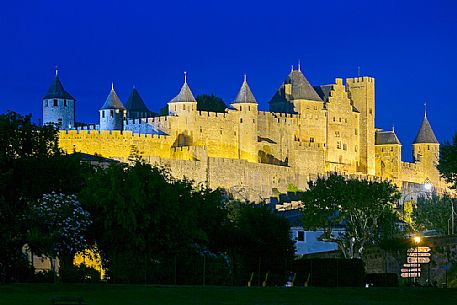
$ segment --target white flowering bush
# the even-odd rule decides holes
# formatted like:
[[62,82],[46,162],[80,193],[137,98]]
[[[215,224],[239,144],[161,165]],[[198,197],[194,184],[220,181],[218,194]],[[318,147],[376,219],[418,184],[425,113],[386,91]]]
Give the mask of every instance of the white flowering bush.
[[89,213],[82,208],[75,195],[67,195],[54,192],[50,194],[44,194],[42,198],[35,202],[31,203],[30,210],[31,221],[40,229],[35,234],[35,241],[40,244],[41,252],[50,252],[42,254],[74,253],[83,250],[87,247],[84,235],[92,222]]

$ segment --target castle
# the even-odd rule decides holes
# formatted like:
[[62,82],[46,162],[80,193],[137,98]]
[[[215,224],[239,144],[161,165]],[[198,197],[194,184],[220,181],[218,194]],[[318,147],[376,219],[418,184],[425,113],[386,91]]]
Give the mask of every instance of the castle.
[[224,113],[199,111],[186,77],[178,95],[168,102],[168,115],[157,116],[148,109],[135,88],[130,95],[125,107],[112,87],[105,102],[99,110],[100,120],[98,126],[75,126],[75,100],[64,88],[57,73],[43,101],[43,123],[55,123],[60,126],[59,141],[61,148],[67,152],[82,152],[127,162],[132,155],[140,156],[147,162],[168,167],[172,175],[178,178],[185,177],[213,188],[222,187],[235,194],[254,201],[260,201],[276,192],[285,192],[292,187],[305,190],[309,180],[330,172],[336,172],[348,176],[372,179],[389,179],[405,192],[420,191],[425,184],[431,184],[436,191],[441,192],[447,188],[435,166],[439,159],[439,144],[425,115],[413,145],[413,162],[401,161],[401,144],[394,131],[384,131],[375,127],[375,80],[371,77],[337,78],[333,84],[312,87],[299,67],[293,69],[270,100],[268,112],[258,110],[258,103],[245,78],[236,97]]

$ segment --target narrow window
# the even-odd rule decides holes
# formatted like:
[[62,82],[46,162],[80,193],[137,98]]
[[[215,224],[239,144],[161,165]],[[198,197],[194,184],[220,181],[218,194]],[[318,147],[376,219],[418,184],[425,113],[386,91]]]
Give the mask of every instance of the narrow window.
[[354,150],[355,148],[355,152],[357,152],[357,146],[356,144]]
[[110,116],[112,119],[114,115],[114,111],[112,110],[110,110]]
[[255,124],[255,119],[253,119],[253,123]]
[[341,141],[337,141],[337,149],[341,149]]
[[311,144],[312,143],[316,140],[312,137],[310,139]]
[[250,106],[248,106],[248,111],[250,111]]
[[297,241],[304,241],[304,231],[298,231],[297,234],[298,232],[297,237]]
[[67,107],[67,101],[68,100],[64,99],[64,107]]
[[243,123],[243,119],[241,117],[240,119],[240,123]]
[[347,144],[343,144],[343,150],[347,150]]
[[336,120],[335,116],[334,118],[333,116],[333,122],[337,121]]
[[393,152],[393,147],[392,148],[391,146],[390,151]]
[[240,111],[242,111],[242,106],[240,104]]
[[105,112],[103,109],[101,113],[102,114],[102,118],[105,118]]
[[58,101],[59,100],[55,99],[53,101],[53,106],[56,107],[58,106]]
[[369,109],[369,114],[372,115],[373,111],[372,112],[372,108]]
[[183,108],[183,110],[186,110],[186,105],[184,103]]
[[358,135],[358,129],[356,127],[355,131],[355,135]]

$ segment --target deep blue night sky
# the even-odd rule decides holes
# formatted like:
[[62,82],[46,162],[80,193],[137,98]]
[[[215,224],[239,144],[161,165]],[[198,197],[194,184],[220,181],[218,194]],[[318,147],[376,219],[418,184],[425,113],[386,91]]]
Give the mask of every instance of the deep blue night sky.
[[302,70],[312,85],[321,85],[333,82],[335,77],[357,77],[357,66],[361,66],[361,74],[376,77],[376,127],[390,129],[393,124],[403,146],[404,159],[410,160],[411,144],[420,126],[426,99],[429,119],[439,141],[450,140],[456,129],[457,103],[457,3],[450,1],[278,1],[271,3],[264,1],[65,1],[5,1],[0,6],[0,112],[11,110],[21,113],[32,113],[36,120],[41,117],[41,100],[53,78],[55,65],[59,67],[59,75],[67,91],[77,99],[77,120],[94,123],[98,121],[98,110],[104,102],[114,80],[116,90],[124,104],[134,84],[151,110],[156,111],[177,94],[182,83],[184,70],[188,71],[189,84],[195,94],[214,93],[229,103],[236,97],[244,72],[262,110],[267,110],[269,100],[290,71],[290,66],[301,60]]

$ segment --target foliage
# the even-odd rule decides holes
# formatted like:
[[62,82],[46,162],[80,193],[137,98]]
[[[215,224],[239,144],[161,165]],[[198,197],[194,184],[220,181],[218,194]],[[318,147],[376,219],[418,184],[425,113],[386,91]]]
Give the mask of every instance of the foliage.
[[167,259],[201,251],[206,248],[217,250],[221,248],[218,240],[223,240],[220,233],[225,216],[219,189],[214,191],[202,188],[194,189],[189,181],[171,179],[168,173],[162,169],[138,161],[132,166],[115,164],[105,169],[100,168],[88,178],[87,186],[80,194],[81,200],[94,217],[94,224],[91,230],[90,237],[100,250],[109,274],[114,281],[134,282],[143,281],[145,275],[136,271],[141,268],[145,273],[153,268],[155,264],[163,264]]
[[[354,258],[360,258],[364,248],[368,244],[378,242],[381,238],[385,238],[388,231],[382,232],[378,221],[387,213],[392,213],[392,206],[398,199],[400,195],[394,185],[386,181],[378,182],[344,178],[335,174],[309,182],[309,190],[303,194],[303,201],[304,227],[308,229],[322,228],[324,232],[320,239],[324,241],[330,241],[337,242],[345,257]],[[341,236],[333,236],[332,231],[339,225],[345,225],[345,233]]]
[[289,183],[287,188],[287,192],[291,192],[296,193],[300,191],[297,186],[292,183]]
[[26,234],[29,224],[21,217],[25,214],[28,202],[38,199],[45,193],[49,193],[53,191],[67,193],[76,193],[82,186],[85,167],[81,165],[78,158],[63,155],[58,147],[57,130],[52,125],[40,126],[33,124],[30,115],[22,116],[13,112],[9,112],[0,115],[0,250],[0,280],[11,280],[17,278],[14,274],[22,256],[21,249],[26,240]]
[[203,94],[204,95],[199,95],[196,97],[197,105],[197,109],[198,111],[219,112],[223,113],[227,107],[222,99],[212,94],[211,95]]
[[86,248],[87,245],[85,241],[84,234],[92,222],[89,213],[82,208],[75,195],[68,195],[52,193],[50,194],[44,194],[42,198],[37,201],[31,202],[28,217],[32,224],[29,236],[29,245],[35,254],[44,255],[52,257],[60,256],[58,254],[73,254]]
[[446,142],[442,145],[440,149],[440,159],[439,163],[437,167],[441,174],[447,182],[451,184],[454,189],[457,189],[457,134],[455,134],[453,138],[453,143]]
[[255,272],[257,277],[259,271],[264,274],[267,272],[278,275],[284,275],[288,267],[293,260],[295,250],[294,245],[290,235],[290,226],[288,222],[285,218],[277,216],[269,207],[262,205],[255,205],[234,201],[226,204],[233,227],[232,232],[227,236],[227,240],[231,257],[238,269],[233,271],[237,281],[244,284],[246,283],[248,274]]
[[416,204],[414,200],[409,200],[403,203],[403,212],[404,214],[403,219],[408,225],[412,226],[413,224],[413,215],[415,204]]
[[424,231],[425,230],[435,230],[442,234],[447,234],[448,230],[448,220],[451,214],[451,203],[453,199],[446,195],[440,196],[434,193],[429,197],[420,197],[418,198],[416,207],[413,212],[413,216],[414,222],[418,230]]

